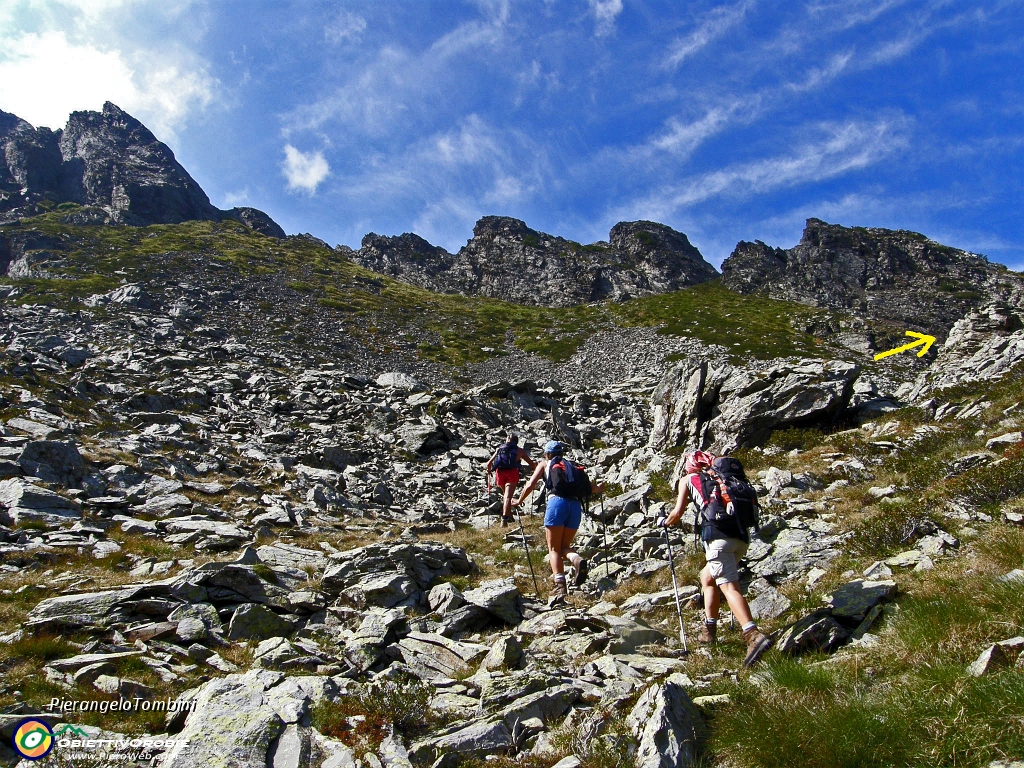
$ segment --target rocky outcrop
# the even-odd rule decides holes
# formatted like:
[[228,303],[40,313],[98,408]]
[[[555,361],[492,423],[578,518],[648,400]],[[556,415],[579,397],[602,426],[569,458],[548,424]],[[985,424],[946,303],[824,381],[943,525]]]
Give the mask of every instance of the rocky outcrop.
[[929,396],[931,392],[965,383],[1000,378],[1024,359],[1024,313],[1002,302],[994,302],[971,312],[953,325],[932,366],[915,380],[902,386],[897,394],[910,402]]
[[585,245],[530,229],[523,221],[506,217],[488,216],[477,221],[472,239],[454,255],[411,233],[386,238],[372,233],[364,237],[360,251],[351,253],[351,258],[362,266],[424,288],[440,292],[488,296],[527,305],[568,306],[607,299],[622,300],[634,297],[668,292],[714,279],[718,274],[684,235],[662,224],[645,221],[617,223],[611,230],[609,241]]
[[801,360],[743,367],[722,364],[716,367],[706,361],[696,365],[681,362],[666,374],[652,396],[654,419],[649,445],[657,451],[679,447],[708,449],[721,454],[739,447],[763,444],[774,430],[794,426],[831,425],[842,415],[850,401],[860,367],[844,361]]
[[741,294],[764,293],[774,298],[840,310],[849,310],[869,318],[897,323],[902,327],[927,332],[942,339],[950,325],[984,300],[1000,297],[1019,303],[1023,294],[1020,276],[988,261],[983,257],[931,241],[919,233],[872,228],[848,228],[809,218],[800,242],[792,249],[773,248],[762,242],[740,242],[722,266],[723,284]]
[[138,225],[177,223],[190,220],[237,220],[255,231],[273,237],[284,237],[283,230],[263,212],[248,207],[222,211],[213,206],[200,186],[176,160],[172,151],[139,121],[109,101],[100,112],[82,111],[72,113],[63,131],[34,127],[17,117],[0,111],[0,213],[7,212],[6,221],[41,212],[55,203],[75,202],[88,208],[69,214],[73,223],[108,223]]

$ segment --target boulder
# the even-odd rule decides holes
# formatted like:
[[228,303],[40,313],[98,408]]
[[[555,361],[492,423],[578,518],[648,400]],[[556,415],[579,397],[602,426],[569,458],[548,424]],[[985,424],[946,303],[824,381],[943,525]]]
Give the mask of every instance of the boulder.
[[56,493],[18,478],[0,481],[0,505],[8,507],[8,516],[16,523],[22,520],[61,520],[81,517],[81,508],[79,504]]
[[232,640],[246,640],[250,639],[263,640],[274,637],[281,637],[290,635],[293,628],[291,624],[269,608],[264,605],[253,603],[246,603],[238,607],[234,612],[230,620],[227,633],[227,637]]
[[342,592],[341,596],[351,604],[359,608],[374,606],[386,608],[401,604],[410,605],[417,603],[421,593],[415,581],[404,573],[391,572],[366,577],[358,583]]
[[772,586],[762,592],[754,599],[750,601],[749,606],[753,618],[759,620],[774,620],[789,610],[792,605],[791,600]]
[[28,441],[17,460],[26,475],[33,476],[44,482],[76,487],[80,484],[86,473],[85,464],[74,442],[44,441]]
[[450,678],[468,671],[472,663],[478,660],[488,653],[489,648],[480,644],[460,642],[455,641],[438,634],[411,632],[399,641],[398,646],[405,661],[416,675],[422,679]]
[[601,618],[607,623],[609,630],[614,636],[607,648],[608,652],[614,654],[630,654],[635,652],[640,646],[652,644],[665,644],[668,638],[664,633],[642,622],[609,614]]
[[523,658],[523,649],[518,639],[513,635],[501,635],[494,642],[481,664],[481,668],[487,670],[515,669],[519,666]]
[[683,685],[689,681],[682,674],[674,673],[663,683],[655,684],[646,689],[629,714],[626,721],[639,743],[632,763],[638,768],[682,768],[696,764],[697,740],[703,729],[703,719]]
[[833,617],[843,623],[853,625],[859,624],[876,605],[895,596],[898,588],[896,582],[891,580],[878,581],[862,580],[858,579],[839,587],[827,599]]
[[462,606],[465,602],[462,593],[452,583],[442,583],[433,587],[428,594],[428,604],[431,610],[443,615]]
[[1001,451],[1011,446],[1024,442],[1024,432],[1018,431],[1013,431],[992,438],[986,441],[985,445],[986,449],[994,451]]
[[502,719],[496,721],[474,723],[439,738],[427,739],[415,743],[410,751],[410,758],[417,763],[431,763],[438,768],[447,768],[458,764],[461,758],[480,758],[490,754],[501,754],[513,747],[512,733]]
[[240,675],[234,674],[207,684],[195,698],[195,707],[187,719],[184,729],[177,737],[175,745],[166,756],[163,765],[167,768],[267,768],[268,750],[284,729],[284,723],[268,702],[264,685],[256,675]]
[[417,424],[413,423],[400,426],[396,432],[402,447],[411,453],[420,454],[428,454],[436,451],[447,450],[455,436],[442,425],[432,422]]
[[764,443],[774,430],[792,426],[831,425],[842,415],[850,400],[860,367],[843,361],[804,359],[746,366],[680,363],[667,372],[652,395],[654,418],[649,444],[652,449],[665,450],[678,447],[707,449],[720,454],[742,446],[755,446]]
[[1012,659],[1006,651],[1003,646],[997,643],[986,648],[972,664],[968,667],[968,674],[977,678],[990,673],[997,669],[1009,667],[1012,663]]
[[512,579],[483,582],[479,587],[464,592],[462,596],[467,603],[480,607],[506,623],[512,625],[518,624],[522,619],[522,608],[520,592]]
[[811,651],[827,653],[832,652],[850,638],[852,632],[840,624],[832,617],[828,609],[821,609],[802,618],[785,628],[776,639],[775,644],[778,651],[791,655],[797,655]]

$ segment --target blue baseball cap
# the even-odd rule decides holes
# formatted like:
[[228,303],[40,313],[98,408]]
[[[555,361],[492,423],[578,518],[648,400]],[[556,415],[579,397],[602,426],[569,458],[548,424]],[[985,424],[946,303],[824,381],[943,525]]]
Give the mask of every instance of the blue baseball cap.
[[556,441],[549,441],[544,448],[544,454],[559,454],[563,453],[564,446],[560,442]]

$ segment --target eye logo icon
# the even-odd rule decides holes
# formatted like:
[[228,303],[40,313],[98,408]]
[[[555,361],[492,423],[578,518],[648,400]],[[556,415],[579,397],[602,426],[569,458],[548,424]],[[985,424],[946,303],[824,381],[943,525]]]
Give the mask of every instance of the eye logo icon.
[[38,760],[46,756],[52,749],[54,745],[54,734],[49,724],[42,720],[36,719],[26,719],[19,723],[12,736],[12,745],[17,754],[29,760]]

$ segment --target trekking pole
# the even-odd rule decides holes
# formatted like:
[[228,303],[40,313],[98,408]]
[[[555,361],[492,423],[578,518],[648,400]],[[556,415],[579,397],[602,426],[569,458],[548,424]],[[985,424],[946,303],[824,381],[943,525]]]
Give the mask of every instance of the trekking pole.
[[607,526],[603,502],[604,495],[603,490],[600,496],[600,507],[604,549],[604,556],[605,574],[608,575],[609,561],[609,553],[607,535]]
[[684,621],[682,615],[681,606],[674,566],[674,562],[668,529],[662,519],[661,524],[664,533],[670,565],[675,602],[680,630],[680,638],[683,645],[683,653],[687,654],[688,650],[685,632]]
[[515,506],[516,512],[519,523],[521,539],[527,556],[527,560],[535,588],[535,593],[538,600],[540,599],[539,587],[533,566],[529,548],[523,524],[521,512],[519,506]]

